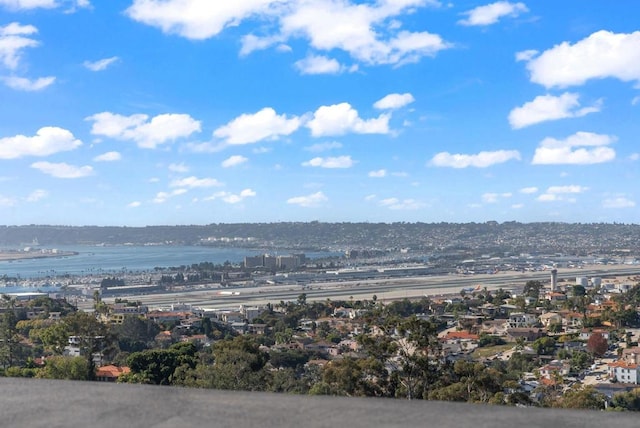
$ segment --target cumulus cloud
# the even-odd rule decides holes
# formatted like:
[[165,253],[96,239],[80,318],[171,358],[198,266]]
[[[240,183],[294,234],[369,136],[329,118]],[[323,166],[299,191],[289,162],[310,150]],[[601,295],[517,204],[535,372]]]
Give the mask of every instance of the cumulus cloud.
[[76,166],[65,163],[38,162],[31,164],[31,167],[40,171],[45,174],[49,175],[56,178],[71,179],[81,178],[93,175],[94,172],[92,166]]
[[221,167],[228,168],[240,165],[247,162],[248,158],[245,157],[240,155],[235,155],[228,158],[221,163]]
[[415,101],[413,95],[409,93],[400,94],[394,93],[386,96],[379,100],[374,103],[374,106],[376,109],[387,110],[397,109],[405,106]]
[[22,25],[16,22],[4,26],[0,26],[0,63],[6,68],[12,70],[17,68],[20,62],[24,49],[38,46],[39,42],[32,38],[27,37],[38,32],[37,28],[31,25]]
[[435,155],[430,162],[430,165],[438,167],[465,168],[470,167],[484,168],[498,164],[504,163],[511,160],[521,160],[520,152],[513,150],[499,150],[497,151],[484,151],[477,154],[451,154],[447,152],[442,152]]
[[497,203],[502,198],[509,198],[513,195],[510,193],[484,193],[481,197],[483,202],[488,204],[491,203]]
[[[425,56],[433,56],[438,52],[451,46],[438,35],[426,32],[408,32],[400,29],[401,25],[388,25],[391,18],[400,24],[399,17],[411,13],[415,8],[440,4],[435,0],[383,0],[368,4],[351,0],[334,1],[326,0],[248,0],[240,2],[212,2],[208,0],[135,0],[125,13],[134,20],[156,27],[169,34],[177,34],[190,39],[208,39],[221,33],[225,28],[238,25],[248,19],[257,20],[264,35],[258,36],[251,34],[242,38],[241,55],[246,55],[255,50],[276,46],[286,46],[287,41],[294,38],[304,38],[314,50],[327,52],[335,50],[342,50],[358,61],[368,64],[399,64],[416,61]],[[335,70],[335,64],[331,64],[330,69]]]
[[169,143],[181,138],[185,138],[196,132],[201,132],[201,123],[186,114],[163,114],[155,116],[149,120],[149,116],[145,114],[136,114],[129,116],[124,116],[108,112],[103,112],[85,118],[89,121],[94,121],[91,130],[91,134],[127,141],[133,141],[141,148],[155,149],[160,145]]
[[236,194],[224,191],[218,192],[208,197],[204,198],[205,201],[211,201],[219,199],[227,203],[232,204],[236,204],[243,201],[247,198],[256,196],[256,192],[249,188],[247,188]]
[[540,190],[536,187],[527,187],[520,189],[520,193],[527,194],[533,194],[538,192]]
[[421,202],[414,199],[403,199],[403,200],[396,198],[385,198],[378,202],[380,206],[388,208],[392,210],[414,210],[422,208],[426,205]]
[[180,189],[176,189],[171,192],[158,192],[155,197],[152,201],[153,203],[160,204],[164,203],[170,199],[170,198],[181,195],[187,193],[188,190],[183,188],[178,188]]
[[189,168],[186,164],[182,163],[173,163],[168,166],[169,171],[179,173],[185,173],[189,171]]
[[314,144],[310,146],[305,147],[305,150],[312,152],[321,152],[335,149],[339,149],[343,147],[343,145],[339,142],[333,141],[331,142],[327,142]]
[[467,26],[485,26],[494,24],[504,17],[517,17],[523,13],[527,13],[529,10],[525,4],[520,2],[516,3],[512,3],[507,1],[500,1],[486,5],[477,7],[468,11],[463,13],[468,18],[458,21],[459,24]]
[[117,161],[121,160],[122,157],[120,153],[115,151],[110,151],[97,156],[92,159],[96,162],[110,162]]
[[347,67],[340,64],[337,60],[320,55],[310,55],[305,58],[294,63],[295,68],[302,74],[312,75],[317,74],[339,74],[347,70]]
[[297,205],[304,207],[317,207],[328,201],[328,199],[322,191],[308,195],[304,196],[300,196],[289,198],[287,201],[288,204]]
[[629,81],[640,82],[640,31],[629,33],[615,33],[608,31],[598,31],[572,45],[568,42],[564,42],[530,59],[527,63],[531,81],[549,88],[554,87],[565,87],[581,85],[592,79],[615,78],[625,82]]
[[286,115],[278,115],[273,108],[267,107],[254,114],[243,114],[225,125],[215,130],[213,134],[216,138],[223,139],[227,144],[236,145],[250,144],[266,140],[275,140],[282,136],[287,136],[293,133],[301,126],[302,122],[301,118],[297,117],[288,118]]
[[545,138],[536,149],[532,163],[533,164],[547,165],[552,164],[593,164],[609,162],[615,159],[616,155],[615,150],[608,146],[616,141],[616,137],[612,136],[587,132],[578,132],[563,140],[559,140],[554,138]]
[[548,95],[538,96],[532,101],[526,103],[522,106],[512,110],[509,115],[509,121],[512,128],[518,129],[542,122],[566,118],[582,117],[590,113],[599,112],[601,107],[601,101],[589,107],[580,108],[579,95],[575,93],[567,93],[558,96]]
[[28,156],[46,156],[61,152],[73,150],[82,145],[82,142],[74,137],[72,133],[68,130],[56,127],[43,127],[37,131],[36,135],[30,137],[22,135],[11,137],[0,138],[0,159],[13,159]]
[[58,6],[58,5],[56,0],[0,0],[0,5],[4,6],[12,10],[23,10],[39,8],[54,8]]
[[387,171],[384,169],[379,169],[381,170],[371,171],[368,174],[369,177],[374,178],[383,178],[387,176]]
[[307,122],[306,126],[311,130],[311,134],[316,137],[323,136],[336,136],[343,135],[350,132],[361,134],[386,134],[390,132],[389,127],[389,123],[390,115],[385,113],[376,118],[368,119],[365,120],[359,117],[359,113],[348,103],[342,103],[338,104],[319,107],[314,113],[312,119]]
[[55,82],[56,78],[54,77],[47,77],[32,79],[16,76],[5,76],[1,78],[5,85],[13,89],[18,90],[32,92],[41,90],[49,86]]
[[86,61],[83,63],[84,67],[92,71],[102,71],[119,60],[119,57],[115,56],[106,58],[95,61]]
[[[560,201],[565,200],[565,195],[570,194],[580,194],[585,192],[589,190],[589,188],[584,186],[576,185],[567,185],[563,186],[552,186],[547,189],[546,192],[538,196],[537,200],[543,202],[547,202]],[[571,198],[567,200],[570,202],[575,202],[575,199]]]
[[51,9],[59,7],[63,5],[69,5],[70,7],[69,11],[74,11],[76,8],[89,7],[91,3],[87,0],[0,0],[0,6],[4,6],[11,10],[19,11],[22,10],[27,10],[40,8],[47,9]]
[[47,197],[48,197],[49,193],[45,190],[41,189],[37,189],[32,192],[26,197],[26,201],[32,203],[37,202]]
[[353,166],[354,162],[350,156],[340,156],[338,157],[329,157],[325,158],[319,157],[314,158],[301,164],[304,166],[318,167],[331,169],[336,168],[349,168]]
[[617,209],[632,208],[636,206],[635,202],[623,196],[618,197],[605,199],[602,203],[603,208],[612,209]]
[[194,176],[184,178],[174,180],[170,183],[170,187],[175,188],[175,187],[182,188],[199,188],[218,187],[224,185],[216,179],[212,178],[198,178]]

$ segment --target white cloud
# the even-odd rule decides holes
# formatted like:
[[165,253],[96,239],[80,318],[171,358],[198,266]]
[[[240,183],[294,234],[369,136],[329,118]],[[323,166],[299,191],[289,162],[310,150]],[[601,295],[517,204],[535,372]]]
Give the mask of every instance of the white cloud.
[[216,179],[210,178],[198,178],[194,176],[184,178],[174,180],[170,183],[170,187],[175,188],[175,187],[182,188],[199,188],[218,187],[224,185]]
[[204,198],[204,201],[211,201],[215,200],[220,199],[227,203],[232,204],[236,204],[242,201],[247,198],[256,196],[256,192],[249,188],[243,190],[238,194],[222,191],[216,193],[208,197]]
[[634,153],[629,156],[629,160],[633,161],[637,161],[640,160],[640,153]]
[[120,153],[115,151],[110,151],[97,156],[92,159],[96,162],[110,162],[117,161],[121,160],[122,157]]
[[631,102],[632,105],[635,106],[639,104],[640,104],[640,96],[637,96],[633,98]]
[[501,193],[503,194],[495,193],[484,193],[481,197],[483,202],[488,204],[489,203],[496,203],[502,198],[509,198],[513,195],[510,193]]
[[328,198],[324,194],[324,193],[320,191],[309,195],[303,196],[293,197],[287,200],[287,204],[298,205],[304,207],[315,207],[319,206],[328,201]]
[[510,206],[512,207],[510,208],[515,209],[522,209],[524,206],[524,204],[514,204]]
[[387,198],[380,201],[378,205],[388,208],[392,210],[414,210],[422,208],[426,205],[421,202],[414,199],[407,199],[401,200],[397,198]]
[[[564,186],[552,186],[547,189],[546,192],[538,196],[536,200],[543,202],[548,202],[561,201],[565,200],[564,195],[571,194],[580,194],[585,192],[589,190],[589,188],[584,186],[576,185],[568,185]],[[567,200],[570,202],[575,202],[575,199],[571,198]]]
[[94,122],[91,129],[91,134],[127,141],[134,141],[141,148],[153,149],[160,145],[168,143],[178,139],[187,137],[196,132],[200,132],[201,124],[186,114],[162,114],[154,117],[149,120],[149,116],[144,114],[137,114],[129,116],[124,116],[108,112],[102,112],[86,118],[86,120]]
[[350,156],[341,156],[337,157],[329,157],[325,158],[319,157],[314,158],[301,164],[304,166],[318,167],[325,168],[349,168],[353,166],[354,162]]
[[620,197],[605,199],[602,204],[603,208],[611,209],[615,209],[632,208],[636,206],[635,202],[625,197],[620,196]]
[[539,54],[539,51],[535,50],[524,50],[526,51],[521,51],[516,53],[515,56],[516,61],[521,62],[519,61],[523,61],[528,62],[529,61],[537,55]]
[[563,186],[552,186],[547,189],[546,193],[551,194],[574,194],[583,193],[587,191],[588,187],[577,185],[567,185]]
[[536,149],[532,164],[592,164],[608,162],[615,159],[616,153],[609,145],[616,141],[616,137],[607,135],[584,132],[578,132],[563,140],[559,140],[552,138],[545,138]]
[[533,194],[538,192],[540,190],[536,187],[527,187],[520,189],[519,192],[525,194]]
[[165,202],[171,198],[177,196],[187,193],[187,189],[179,188],[181,189],[176,189],[171,192],[158,192],[152,202],[157,204],[161,204]]
[[92,71],[102,71],[119,60],[119,57],[115,56],[106,58],[95,61],[84,61],[83,66]]
[[243,20],[252,16],[265,15],[270,15],[274,12],[273,8],[279,4],[280,0],[249,0],[229,2],[202,0],[134,0],[132,5],[124,12],[131,18],[141,23],[160,28],[164,33],[175,34],[191,39],[198,40],[207,39],[217,35],[227,27],[236,26]]
[[531,81],[547,87],[564,87],[582,85],[589,80],[593,79],[614,78],[624,81],[640,82],[640,31],[629,33],[615,33],[607,31],[599,31],[572,45],[566,41],[529,60],[527,64]]
[[71,179],[87,177],[94,174],[92,166],[76,166],[65,163],[35,162],[31,166],[32,168],[37,169],[43,173],[51,176],[57,178]]
[[54,77],[47,77],[32,79],[16,76],[4,76],[0,78],[8,87],[16,90],[29,91],[38,91],[43,89],[49,86],[55,82],[56,78]]
[[4,6],[12,10],[23,10],[39,8],[54,8],[58,6],[57,0],[0,0],[0,6]]
[[245,157],[240,155],[235,155],[228,158],[222,162],[221,166],[225,168],[227,168],[237,166],[244,163],[248,161],[248,158]]
[[16,203],[15,199],[8,197],[6,197],[0,194],[0,206],[5,207],[11,207],[16,205]]
[[235,145],[250,144],[266,140],[275,140],[282,136],[287,136],[293,133],[301,126],[302,122],[301,118],[297,117],[287,118],[287,115],[277,115],[273,108],[267,107],[254,114],[243,114],[225,125],[215,130],[213,134],[216,138],[224,139],[227,144]]
[[485,151],[475,154],[470,155],[466,154],[451,154],[447,152],[442,152],[435,155],[430,162],[430,165],[440,167],[464,168],[471,167],[483,168],[513,160],[521,160],[520,152],[513,150],[499,150],[491,152]]
[[294,63],[295,68],[302,74],[312,75],[319,74],[339,74],[348,69],[340,64],[337,60],[320,55],[308,55],[307,57]]
[[600,112],[601,102],[598,102],[592,106],[588,107],[580,108],[579,95],[575,93],[567,93],[558,96],[548,95],[538,96],[532,101],[525,103],[523,106],[515,108],[509,113],[509,121],[512,128],[518,129],[535,124],[547,121],[568,118],[582,117],[590,113]]
[[223,201],[224,201],[230,204],[235,204],[241,202],[245,199],[249,197],[254,197],[256,196],[256,192],[251,189],[245,189],[240,192],[240,194],[228,194],[222,197]]
[[377,109],[386,110],[397,109],[405,106],[415,101],[413,95],[409,93],[400,94],[394,93],[386,96],[379,100],[374,103],[374,107]]
[[14,22],[0,28],[0,63],[6,68],[13,70],[17,68],[20,62],[23,50],[26,48],[39,46],[39,42],[27,36],[37,33],[37,28],[31,25],[22,25],[16,22]]
[[361,134],[385,134],[389,133],[389,123],[390,115],[385,113],[376,118],[364,120],[360,118],[358,112],[349,103],[341,103],[339,104],[319,107],[315,112],[312,119],[305,125],[311,130],[311,134],[316,137],[321,136],[334,136],[343,135],[350,132]]
[[178,163],[173,163],[168,166],[168,169],[172,172],[181,173],[185,173],[189,171],[189,168],[186,164],[182,163],[176,164]]
[[497,23],[502,17],[518,17],[521,13],[525,13],[529,11],[525,4],[520,2],[516,3],[511,3],[507,1],[500,1],[486,5],[477,7],[473,9],[463,13],[468,18],[458,21],[459,24],[467,26],[485,26]]
[[39,201],[44,198],[48,197],[49,193],[45,190],[41,189],[37,189],[32,192],[26,197],[26,201],[31,203]]
[[379,169],[381,170],[371,171],[368,174],[369,177],[374,178],[382,178],[387,176],[387,171],[384,169]]
[[339,149],[343,147],[343,145],[339,142],[334,141],[332,142],[327,142],[314,144],[305,148],[305,150],[312,152],[321,152],[330,150],[335,149]]
[[126,206],[132,208],[136,208],[142,205],[143,204],[139,201],[134,201],[130,203]]
[[246,0],[239,2],[212,2],[208,0],[135,0],[126,12],[134,20],[159,28],[165,33],[176,34],[192,39],[206,39],[216,36],[227,27],[236,26],[248,19],[254,19],[264,35],[260,37],[252,34],[243,37],[240,55],[246,55],[256,50],[274,46],[283,47],[290,38],[305,38],[314,50],[327,52],[337,50],[345,51],[353,58],[367,64],[399,64],[416,61],[425,56],[432,56],[441,50],[452,47],[438,35],[425,32],[412,33],[400,30],[400,24],[388,25],[390,20],[408,14],[419,7],[440,5],[436,0],[381,0],[371,4],[346,0]]
[[76,7],[90,7],[90,2],[87,0],[0,0],[0,6],[4,6],[11,10],[17,11],[35,9],[37,8],[50,9],[56,8],[64,4],[71,3],[71,7],[70,12],[74,11]]
[[74,137],[72,133],[68,130],[56,127],[43,127],[37,131],[36,135],[32,137],[21,135],[10,137],[0,138],[0,159],[14,159],[26,156],[46,156],[65,151],[73,150],[82,145],[82,142]]

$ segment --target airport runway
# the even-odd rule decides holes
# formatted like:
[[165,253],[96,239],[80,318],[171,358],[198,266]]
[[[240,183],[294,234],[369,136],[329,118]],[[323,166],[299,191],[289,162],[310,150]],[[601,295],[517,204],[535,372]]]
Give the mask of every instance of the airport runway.
[[[208,309],[236,308],[240,305],[264,305],[268,303],[276,304],[282,301],[295,301],[301,293],[305,293],[307,301],[338,300],[356,300],[371,299],[375,295],[382,301],[406,298],[418,298],[425,295],[458,294],[461,290],[480,286],[481,289],[496,290],[500,288],[508,289],[522,287],[528,280],[538,280],[547,285],[550,281],[550,271],[537,272],[507,272],[490,275],[466,275],[422,276],[401,278],[315,283],[304,285],[281,285],[277,286],[220,288],[141,295],[130,295],[121,297],[133,301],[140,301],[152,309],[168,307],[173,304],[183,303]],[[605,279],[615,277],[626,279],[640,276],[640,266],[624,265],[598,266],[582,269],[558,269],[558,277],[560,285],[564,283],[575,284],[576,277],[601,277]],[[90,309],[92,302],[79,302],[80,309]],[[105,302],[111,303],[115,298],[104,298]],[[640,281],[631,279],[633,284]]]

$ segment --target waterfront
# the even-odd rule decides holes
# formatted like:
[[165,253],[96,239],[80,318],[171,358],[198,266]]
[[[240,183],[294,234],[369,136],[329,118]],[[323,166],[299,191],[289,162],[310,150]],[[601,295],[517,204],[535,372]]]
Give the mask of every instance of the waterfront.
[[[221,248],[206,246],[172,246],[168,245],[146,246],[61,246],[55,248],[60,251],[78,253],[71,256],[25,259],[0,262],[0,276],[24,278],[43,278],[70,275],[111,275],[126,272],[141,272],[152,271],[157,267],[164,268],[184,266],[206,262],[217,264],[222,264],[228,261],[233,264],[238,264],[242,262],[245,256],[264,254],[264,250],[237,248]],[[306,256],[312,259],[338,255],[338,253],[316,252],[306,253]],[[291,253],[285,249],[273,254],[281,255]]]

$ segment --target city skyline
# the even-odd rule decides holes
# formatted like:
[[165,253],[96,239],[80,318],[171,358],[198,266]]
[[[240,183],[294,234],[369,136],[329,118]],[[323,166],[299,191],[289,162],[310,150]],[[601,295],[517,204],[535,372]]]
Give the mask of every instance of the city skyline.
[[409,0],[247,0],[227,4],[198,0],[130,0],[121,3],[78,0],[0,0],[0,224],[130,225],[193,224],[296,221],[351,222],[463,222],[480,221],[638,222],[637,189],[640,155],[637,143],[640,101],[640,30],[627,18],[640,11],[640,4],[627,0],[608,7],[606,2],[517,2]]

